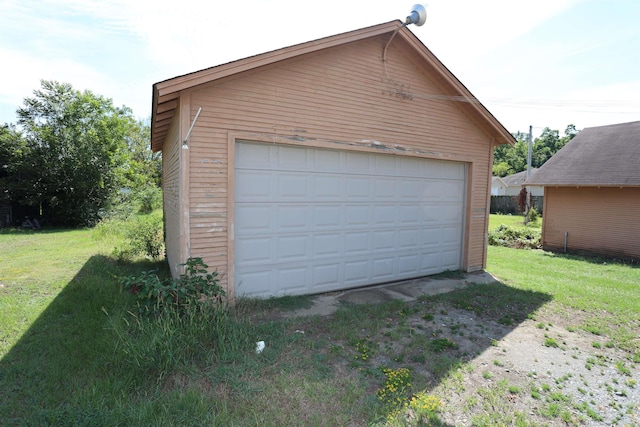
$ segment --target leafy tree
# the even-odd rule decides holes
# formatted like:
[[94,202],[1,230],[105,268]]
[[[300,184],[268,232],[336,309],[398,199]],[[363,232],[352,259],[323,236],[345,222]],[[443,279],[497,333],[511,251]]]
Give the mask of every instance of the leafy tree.
[[[129,213],[136,208],[142,213],[148,213],[160,206],[162,201],[161,182],[161,173],[162,169],[161,154],[152,152],[150,145],[150,128],[149,121],[131,119],[125,137],[128,150],[128,160],[122,174],[123,186],[128,191],[120,195],[123,203],[129,205]],[[116,214],[115,209],[111,214]],[[116,212],[120,214],[127,212]]]
[[11,199],[11,187],[10,182],[18,178],[15,173],[16,167],[24,153],[24,141],[21,135],[13,125],[5,124],[0,127],[0,201],[6,201]]
[[[517,142],[512,146],[506,145],[502,145],[496,148],[494,152],[494,158],[493,175],[502,177],[526,170],[527,165],[528,147],[528,134],[517,132],[514,136]],[[566,128],[562,138],[558,130],[553,130],[547,127],[543,130],[542,134],[533,141],[532,148],[532,167],[537,168],[541,166],[553,155],[578,134],[578,131],[574,125],[570,124]]]
[[87,91],[76,91],[70,84],[42,80],[40,89],[34,91],[34,96],[24,100],[24,105],[17,110],[18,122],[24,134],[24,147],[21,158],[12,174],[20,178],[12,187],[12,198],[25,204],[43,206],[46,215],[53,217],[57,222],[68,225],[90,225],[95,224],[123,183],[121,170],[128,160],[127,146],[125,137],[130,130],[133,114],[127,107],[116,108],[111,100]]

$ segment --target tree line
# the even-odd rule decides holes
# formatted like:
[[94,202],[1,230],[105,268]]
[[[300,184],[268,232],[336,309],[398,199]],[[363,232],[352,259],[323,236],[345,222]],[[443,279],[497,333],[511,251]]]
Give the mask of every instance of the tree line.
[[92,226],[101,219],[122,210],[124,206],[133,206],[135,200],[139,209],[149,209],[160,200],[161,157],[150,150],[150,124],[133,116],[132,110],[124,106],[116,107],[110,99],[87,90],[81,91],[74,89],[71,84],[42,80],[40,89],[33,91],[33,96],[25,98],[22,106],[17,109],[17,124],[0,124],[0,205],[6,204],[36,207],[43,217],[58,225],[73,226]]
[[[87,90],[81,91],[74,89],[71,84],[42,80],[40,89],[33,91],[33,96],[25,98],[22,106],[17,109],[17,124],[0,124],[0,205],[18,205],[35,207],[42,216],[59,225],[72,226],[92,226],[105,217],[120,214],[137,204],[139,209],[150,210],[160,204],[161,157],[150,150],[150,123],[133,117],[133,112],[125,106],[116,107],[110,99]],[[517,142],[513,145],[501,145],[494,150],[493,175],[506,176],[526,169],[528,134],[517,132],[514,136]],[[533,143],[532,167],[538,168],[578,133],[574,125],[567,125],[563,136],[557,131],[546,127]]]
[[[497,147],[494,151],[493,175],[502,177],[526,170],[527,166],[528,148],[528,142],[529,134],[518,132],[513,134],[517,142],[513,146],[505,144]],[[572,123],[565,128],[564,135],[560,137],[560,131],[545,127],[541,135],[533,140],[532,149],[532,168],[538,168],[541,166],[558,151],[578,134],[579,132]]]

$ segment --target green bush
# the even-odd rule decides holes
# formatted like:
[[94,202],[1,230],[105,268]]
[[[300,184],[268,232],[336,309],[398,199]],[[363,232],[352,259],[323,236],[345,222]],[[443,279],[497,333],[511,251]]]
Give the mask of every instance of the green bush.
[[129,260],[137,256],[144,256],[149,258],[158,259],[163,255],[164,249],[163,225],[161,216],[153,214],[137,217],[133,220],[121,223],[125,229],[124,235],[125,239],[123,247],[115,247],[113,251],[114,255],[121,260]]
[[504,225],[500,225],[496,229],[489,232],[488,241],[489,244],[495,246],[502,246],[514,248],[541,248],[541,235],[540,230],[527,227],[517,228]]
[[152,186],[148,186],[139,191],[135,196],[135,197],[139,204],[139,208],[138,212],[142,214],[147,214],[152,212],[162,206],[162,189],[154,185]]
[[220,285],[217,272],[208,272],[208,267],[201,258],[190,258],[182,265],[185,271],[177,278],[160,278],[156,272],[152,271],[119,279],[123,289],[135,295],[138,303],[138,311],[130,310],[123,316],[110,316],[110,328],[117,336],[116,348],[119,354],[119,365],[126,371],[160,379],[185,369],[192,369],[195,362],[225,360],[241,351],[246,353],[254,344],[251,325],[237,322],[227,304],[224,291]]
[[181,310],[198,305],[203,302],[212,302],[221,303],[225,293],[219,283],[218,272],[207,272],[208,265],[200,258],[190,258],[181,266],[185,267],[185,272],[176,279],[170,278],[160,279],[155,271],[144,272],[137,276],[123,277],[120,282],[124,289],[137,296],[143,308],[150,308],[154,311],[158,311],[170,306]]

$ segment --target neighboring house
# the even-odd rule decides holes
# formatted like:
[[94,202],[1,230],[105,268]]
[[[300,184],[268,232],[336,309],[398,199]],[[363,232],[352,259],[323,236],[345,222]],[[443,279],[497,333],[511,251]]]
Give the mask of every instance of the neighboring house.
[[[492,186],[492,195],[496,196],[500,195],[513,196],[517,196],[521,191],[526,178],[526,170],[515,174],[503,177],[493,177]],[[530,186],[531,196],[543,196],[543,187],[538,187]],[[531,174],[533,174],[537,169],[532,167]]]
[[167,257],[173,276],[180,273],[180,264],[190,257],[202,257],[211,269],[218,269],[228,294],[262,296],[318,293],[434,274],[448,270],[476,271],[485,268],[492,152],[495,145],[515,142],[512,136],[399,20],[300,44],[166,80],[153,85],[152,122],[152,149],[163,153],[163,186]]
[[491,196],[502,196],[506,195],[506,190],[507,186],[506,184],[501,177],[494,176],[492,177]]
[[588,128],[584,129],[564,147],[552,157],[528,180],[527,184],[543,185],[545,189],[544,217],[542,233],[542,243],[545,248],[554,251],[586,252],[626,258],[640,259],[640,222],[638,218],[640,213],[640,121],[628,123]]

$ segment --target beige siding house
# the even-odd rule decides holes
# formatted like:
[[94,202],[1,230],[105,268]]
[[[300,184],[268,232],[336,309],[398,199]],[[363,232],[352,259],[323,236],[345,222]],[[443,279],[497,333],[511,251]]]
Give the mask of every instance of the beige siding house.
[[152,150],[163,152],[163,183],[167,257],[173,275],[188,257],[202,257],[209,266],[221,272],[228,294],[261,296],[316,293],[433,274],[447,270],[476,271],[485,267],[493,147],[514,141],[510,134],[399,20],[274,51],[159,82],[153,85]]
[[527,184],[545,186],[542,239],[544,248],[555,251],[591,253],[640,260],[640,153],[640,121],[606,126],[586,128],[550,159],[528,180]]

